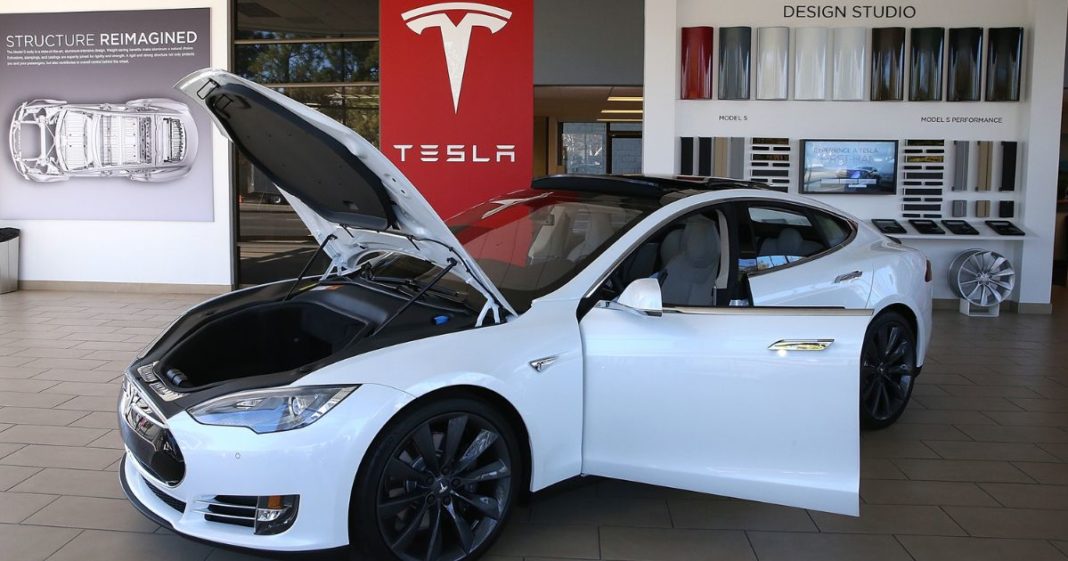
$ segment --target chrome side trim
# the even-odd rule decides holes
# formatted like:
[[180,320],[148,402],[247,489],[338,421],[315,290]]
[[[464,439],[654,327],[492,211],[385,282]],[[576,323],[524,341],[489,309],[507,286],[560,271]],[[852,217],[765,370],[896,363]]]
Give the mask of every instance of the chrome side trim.
[[827,349],[834,343],[834,339],[783,339],[771,344],[768,348],[769,351],[822,351]]
[[863,309],[828,308],[782,307],[696,307],[676,306],[664,308],[664,313],[675,313],[696,315],[753,316],[778,316],[782,317],[801,316],[873,316],[873,310]]

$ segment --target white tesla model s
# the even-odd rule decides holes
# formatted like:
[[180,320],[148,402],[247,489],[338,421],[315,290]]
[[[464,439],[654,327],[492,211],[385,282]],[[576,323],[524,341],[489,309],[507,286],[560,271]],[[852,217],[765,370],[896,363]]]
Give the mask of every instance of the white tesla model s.
[[593,475],[854,515],[858,512],[859,425],[886,426],[904,410],[931,335],[930,267],[922,255],[823,204],[726,179],[560,176],[535,181],[532,188],[486,202],[445,223],[389,160],[350,129],[291,99],[222,71],[206,70],[189,75],[177,87],[206,110],[239,150],[276,183],[331,259],[327,273],[233,292],[192,308],[150,345],[126,372],[119,412],[126,453],[121,475],[125,492],[142,513],[181,534],[229,546],[278,551],[328,550],[349,545],[380,559],[467,560],[482,554],[496,538],[520,495],[580,475]]

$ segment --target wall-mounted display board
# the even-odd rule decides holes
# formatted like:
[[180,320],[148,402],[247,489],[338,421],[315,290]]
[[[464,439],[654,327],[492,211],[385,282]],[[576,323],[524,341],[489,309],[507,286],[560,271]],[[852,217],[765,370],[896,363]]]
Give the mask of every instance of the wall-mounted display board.
[[[1065,26],[1068,21],[1068,0],[946,0],[909,5],[909,16],[888,9],[876,15],[868,4],[852,1],[815,10],[813,17],[793,4],[726,0],[646,0],[644,172],[677,174],[688,157],[697,168],[700,138],[708,138],[708,169],[715,171],[715,138],[745,139],[744,178],[765,181],[775,188],[815,197],[860,218],[896,220],[908,231],[900,239],[930,255],[938,277],[966,242],[1013,258],[1022,280],[1012,299],[1025,303],[1048,303],[1056,173],[1059,157]],[[679,38],[681,29],[699,27],[752,28],[750,99],[719,99],[729,72],[716,72],[712,100],[682,101]],[[854,196],[855,189],[816,195],[814,178],[823,190],[836,179],[853,186],[885,175],[860,164],[809,165],[804,141],[874,141],[897,141],[896,189],[891,194]],[[1026,235],[1001,236],[985,220],[1009,220]],[[932,220],[944,233],[924,237],[907,221]],[[941,220],[963,220],[979,234],[957,234]],[[951,298],[948,287],[938,285],[936,297]],[[678,153],[690,145],[692,156]]]

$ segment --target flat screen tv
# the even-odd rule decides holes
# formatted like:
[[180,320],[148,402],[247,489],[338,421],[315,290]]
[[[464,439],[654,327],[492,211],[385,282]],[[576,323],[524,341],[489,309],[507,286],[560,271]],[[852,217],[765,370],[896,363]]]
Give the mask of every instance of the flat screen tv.
[[802,140],[801,146],[803,155],[801,174],[801,192],[807,194],[858,194],[891,195],[897,192],[897,162],[898,144],[896,140]]

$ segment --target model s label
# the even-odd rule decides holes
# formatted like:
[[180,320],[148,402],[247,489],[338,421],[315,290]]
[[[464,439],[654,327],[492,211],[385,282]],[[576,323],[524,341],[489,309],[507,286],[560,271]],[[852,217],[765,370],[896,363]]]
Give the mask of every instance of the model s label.
[[[486,4],[466,2],[445,2],[414,9],[403,13],[402,17],[410,29],[420,35],[428,28],[439,28],[442,37],[442,41],[451,89],[454,111],[457,112],[462,89],[464,75],[472,31],[476,27],[484,27],[495,33],[503,29],[512,15],[510,11]],[[447,11],[460,11],[467,12],[457,24],[448,16]]]

